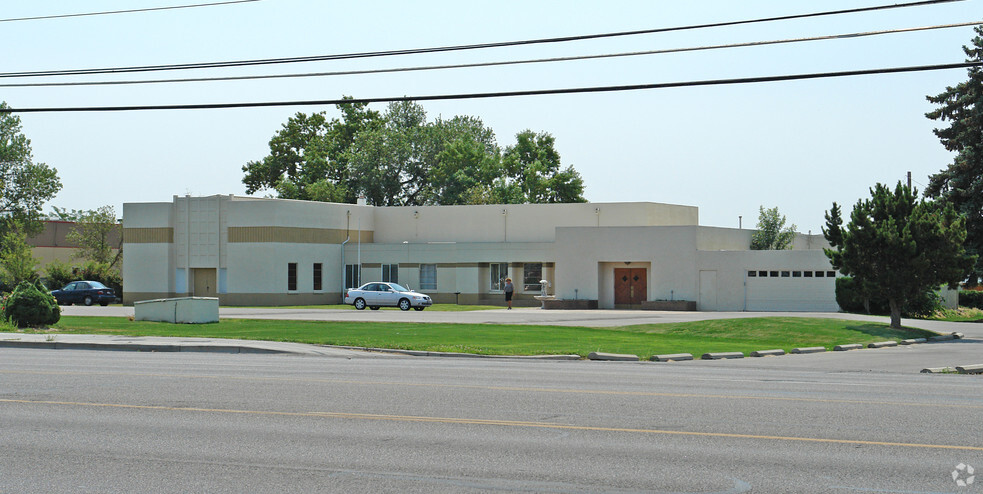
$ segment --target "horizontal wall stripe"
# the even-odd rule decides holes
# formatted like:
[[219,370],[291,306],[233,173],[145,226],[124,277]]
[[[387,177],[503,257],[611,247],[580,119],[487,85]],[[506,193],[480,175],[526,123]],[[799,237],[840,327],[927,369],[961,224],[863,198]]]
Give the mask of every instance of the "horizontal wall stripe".
[[167,227],[153,227],[149,228],[123,228],[123,243],[129,243],[133,244],[144,243],[174,243],[174,233],[173,228]]
[[[349,243],[358,242],[358,232],[347,232],[341,229],[328,229],[293,227],[261,226],[257,227],[230,227],[228,229],[228,243],[298,243],[321,244],[342,244],[348,237]],[[373,240],[373,231],[361,231],[361,242],[370,244]]]

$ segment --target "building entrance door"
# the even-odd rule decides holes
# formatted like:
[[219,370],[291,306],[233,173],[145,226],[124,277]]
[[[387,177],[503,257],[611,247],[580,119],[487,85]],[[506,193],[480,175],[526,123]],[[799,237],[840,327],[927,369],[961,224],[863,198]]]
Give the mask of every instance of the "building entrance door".
[[637,309],[641,307],[641,302],[647,298],[647,270],[644,268],[614,268],[614,292],[615,290],[614,303],[616,309]]
[[216,287],[216,269],[212,268],[195,268],[192,270],[194,279],[194,289],[193,296],[198,297],[216,297],[217,290]]

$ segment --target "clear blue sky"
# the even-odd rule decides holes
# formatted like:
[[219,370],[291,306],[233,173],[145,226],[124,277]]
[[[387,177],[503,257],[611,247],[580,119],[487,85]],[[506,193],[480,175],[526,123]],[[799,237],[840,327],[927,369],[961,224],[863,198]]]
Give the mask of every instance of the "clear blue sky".
[[[493,128],[502,147],[513,143],[515,134],[525,128],[553,133],[564,165],[572,165],[583,175],[590,202],[647,201],[699,206],[703,225],[730,227],[754,227],[760,206],[777,206],[800,231],[817,233],[833,200],[850,207],[876,182],[895,184],[910,170],[919,189],[952,159],[931,132],[937,124],[923,116],[933,108],[924,97],[966,79],[965,69],[947,71],[759,84],[424,103],[429,116],[474,115]],[[894,0],[795,2],[774,0],[632,1],[583,2],[557,1],[363,1],[265,0],[241,4],[140,13],[0,23],[7,44],[0,59],[3,72],[272,58],[465,44],[689,25],[888,4]],[[460,93],[672,82],[961,62],[974,31],[964,28],[773,46],[508,67],[280,80],[57,88],[0,88],[0,98],[14,108],[300,100]],[[35,160],[57,168],[64,187],[50,205],[72,209],[88,209],[127,202],[170,201],[173,195],[245,194],[240,167],[267,154],[269,137],[294,113],[326,110],[336,116],[335,107],[286,107],[282,108],[98,113],[46,113],[21,115],[24,133],[32,140]],[[126,75],[16,80],[50,82],[308,72],[474,62],[636,51],[873,31],[980,20],[982,0],[967,0],[950,4],[773,23],[558,44],[352,61]],[[188,4],[195,0],[35,1],[2,3],[0,18],[8,18]]]

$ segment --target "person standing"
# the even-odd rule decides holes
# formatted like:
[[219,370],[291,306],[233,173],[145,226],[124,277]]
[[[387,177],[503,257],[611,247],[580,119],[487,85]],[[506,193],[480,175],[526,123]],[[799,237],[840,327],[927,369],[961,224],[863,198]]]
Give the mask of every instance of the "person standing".
[[512,282],[511,278],[506,278],[504,288],[505,298],[507,305],[509,311],[512,307],[512,299],[514,291],[514,286]]

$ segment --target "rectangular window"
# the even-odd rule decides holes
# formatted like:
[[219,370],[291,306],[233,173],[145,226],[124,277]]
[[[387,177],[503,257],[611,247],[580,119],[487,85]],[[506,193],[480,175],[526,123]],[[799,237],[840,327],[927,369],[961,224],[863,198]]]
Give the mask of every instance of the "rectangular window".
[[826,277],[833,278],[836,276],[835,271],[827,271],[826,273]]
[[542,263],[525,263],[523,270],[523,287],[524,291],[541,291],[542,269]]
[[788,271],[782,271],[781,273],[781,277],[790,277],[790,272]]
[[759,271],[758,273],[759,277],[768,277],[768,272],[766,271]]
[[813,277],[813,272],[811,271],[804,271],[804,277]]
[[313,263],[313,288],[315,291],[319,291],[323,289],[322,280],[323,282],[322,269],[322,263]]
[[398,283],[398,264],[382,264],[382,281],[385,282]]
[[421,264],[419,276],[421,290],[436,290],[437,288],[436,264]]
[[798,278],[802,275],[801,271],[793,271],[792,273],[792,277]]
[[288,291],[297,291],[297,263],[288,263],[288,274],[287,272],[288,280]]
[[360,272],[359,265],[355,264],[346,265],[345,274],[345,288],[356,288],[361,286],[360,279]]
[[779,272],[777,271],[770,271],[770,277],[779,277]]
[[493,291],[500,291],[504,290],[505,280],[508,276],[508,263],[492,263],[490,266],[490,284],[489,289]]
[[757,271],[748,271],[747,274],[748,277],[756,277],[757,275]]
[[824,277],[825,272],[823,271],[815,271],[815,277],[819,278]]

